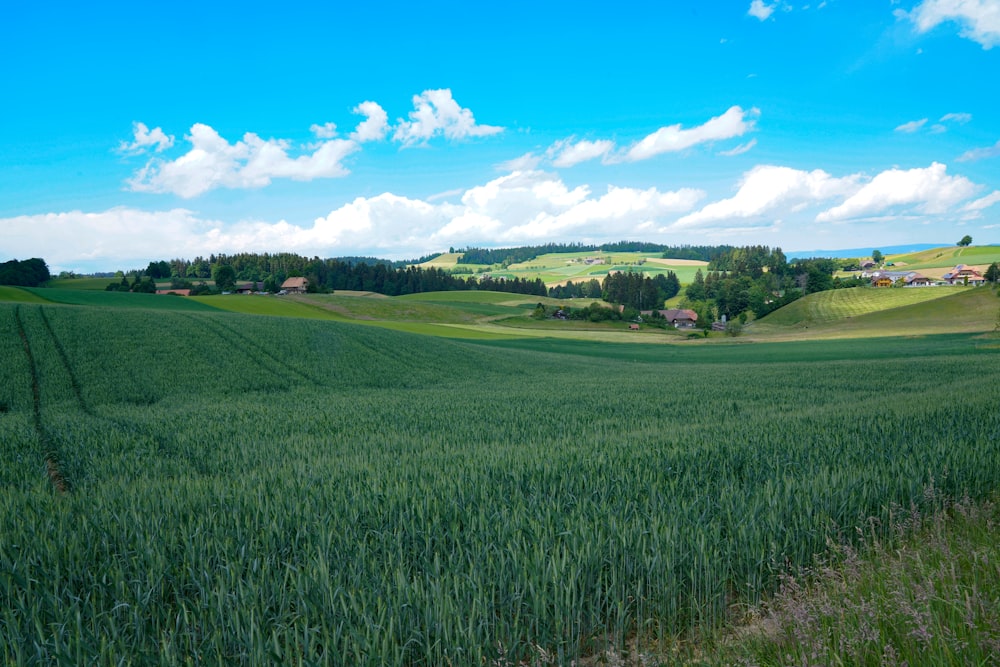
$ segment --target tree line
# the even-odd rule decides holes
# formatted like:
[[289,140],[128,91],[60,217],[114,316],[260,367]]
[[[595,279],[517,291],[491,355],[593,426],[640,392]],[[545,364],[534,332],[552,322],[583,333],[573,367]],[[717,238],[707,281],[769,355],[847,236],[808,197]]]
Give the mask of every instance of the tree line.
[[191,260],[181,259],[153,261],[144,270],[135,270],[123,275],[120,281],[111,283],[107,289],[129,291],[155,291],[154,280],[170,278],[172,289],[192,289],[194,294],[213,291],[204,281],[213,279],[217,291],[230,289],[240,282],[252,282],[266,291],[277,292],[288,277],[306,277],[309,291],[367,291],[393,296],[434,291],[487,290],[547,297],[546,287],[540,279],[477,277],[460,277],[435,267],[397,266],[392,262],[367,258],[344,258],[330,259],[310,258],[289,253],[240,253],[231,255],[216,254]]
[[[658,254],[663,258],[684,259],[709,261],[734,248],[728,245],[714,246],[692,246],[688,245],[674,246],[645,242],[627,241],[601,244],[563,243],[552,243],[534,246],[527,246],[507,248],[487,248],[469,247],[457,251],[463,254],[457,261],[461,264],[507,265],[529,261],[541,255],[554,253],[601,252],[638,252]],[[450,252],[457,252],[453,247]]]

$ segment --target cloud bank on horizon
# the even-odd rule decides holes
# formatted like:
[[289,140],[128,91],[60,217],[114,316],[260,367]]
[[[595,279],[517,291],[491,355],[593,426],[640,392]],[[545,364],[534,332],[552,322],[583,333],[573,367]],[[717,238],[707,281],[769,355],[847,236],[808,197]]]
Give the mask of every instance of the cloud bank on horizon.
[[[454,246],[506,246],[549,242],[645,240],[673,243],[763,243],[787,249],[952,241],[967,232],[984,241],[1000,215],[1000,121],[993,112],[999,95],[985,78],[974,88],[961,78],[1000,67],[1000,0],[926,0],[893,9],[868,9],[864,18],[888,37],[843,48],[843,65],[774,64],[772,54],[752,55],[765,41],[787,55],[788,41],[809,54],[796,34],[813,30],[815,40],[859,19],[834,0],[809,6],[753,0],[721,27],[699,23],[679,28],[695,34],[674,57],[702,55],[708,63],[691,76],[628,60],[638,72],[620,77],[668,89],[662,92],[624,86],[555,108],[540,103],[552,81],[541,77],[533,95],[478,86],[475,74],[482,62],[470,57],[467,70],[455,66],[452,87],[401,90],[394,82],[388,97],[363,95],[342,105],[346,117],[331,120],[326,107],[293,111],[280,107],[261,116],[257,129],[241,121],[247,109],[185,102],[183,113],[136,105],[128,139],[110,132],[105,149],[78,158],[77,173],[121,174],[120,178],[95,177],[86,195],[62,185],[59,160],[25,160],[41,139],[12,159],[0,158],[0,181],[22,179],[17,204],[0,207],[0,259],[42,256],[56,269],[107,270],[143,265],[149,260],[243,251],[412,258]],[[928,81],[924,67],[959,78],[960,89],[911,91],[899,80],[883,100],[869,100],[904,63],[916,81]],[[68,207],[46,210],[47,191]],[[675,76],[685,82],[675,93],[668,85]],[[804,75],[816,79],[816,91],[803,84]],[[748,63],[727,52],[739,48]],[[863,88],[857,97],[847,98],[850,88]],[[524,69],[525,88],[534,80]]]

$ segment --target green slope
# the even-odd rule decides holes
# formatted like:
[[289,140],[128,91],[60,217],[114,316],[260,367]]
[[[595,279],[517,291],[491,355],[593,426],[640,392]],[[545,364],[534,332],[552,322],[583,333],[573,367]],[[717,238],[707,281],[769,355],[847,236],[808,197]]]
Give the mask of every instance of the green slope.
[[164,295],[55,288],[25,288],[30,292],[51,302],[72,305],[91,306],[103,308],[160,310],[169,311],[215,311],[212,306],[184,297],[173,295]]
[[826,291],[808,295],[766,316],[759,322],[773,325],[792,326],[825,323],[929,301],[940,299],[965,289],[960,287],[910,288],[898,288],[878,289],[867,287],[858,287],[847,289]]
[[851,337],[898,336],[992,331],[996,324],[1000,300],[991,288],[949,288],[878,289],[856,288],[818,293],[803,298],[752,324],[746,331],[755,335],[779,335],[796,332],[818,337]]
[[0,286],[0,302],[44,303],[50,302],[40,295],[26,289],[10,286]]

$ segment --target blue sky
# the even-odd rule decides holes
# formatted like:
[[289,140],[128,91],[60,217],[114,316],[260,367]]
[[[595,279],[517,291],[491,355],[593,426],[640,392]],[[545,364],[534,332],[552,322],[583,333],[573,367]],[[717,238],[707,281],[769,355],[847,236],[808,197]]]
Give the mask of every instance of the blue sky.
[[978,243],[1000,242],[1000,0],[735,0],[727,2],[514,2],[502,3],[287,3],[264,10],[243,4],[175,2],[167,9],[136,3],[19,3],[3,9],[0,43],[0,260],[42,256],[54,270],[109,270],[142,266],[151,260],[242,251],[288,251],[324,257],[356,254],[406,259],[454,247],[641,240],[675,244],[765,244],[790,250],[955,242],[967,233]]

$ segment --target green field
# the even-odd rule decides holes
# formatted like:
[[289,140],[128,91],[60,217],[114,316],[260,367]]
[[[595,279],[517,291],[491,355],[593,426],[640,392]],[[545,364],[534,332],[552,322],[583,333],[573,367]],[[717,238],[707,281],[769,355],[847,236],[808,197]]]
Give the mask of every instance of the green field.
[[[576,282],[594,279],[601,280],[611,271],[634,270],[650,275],[665,274],[669,271],[675,272],[683,285],[691,283],[698,268],[705,270],[708,262],[662,259],[649,253],[629,252],[606,253],[598,251],[571,253],[552,253],[541,255],[527,262],[512,264],[508,267],[458,264],[461,253],[445,253],[419,266],[440,268],[446,270],[461,267],[473,270],[485,269],[492,277],[509,279],[520,278],[532,281],[539,277],[547,286],[570,280]],[[586,264],[587,258],[602,258],[602,264]]]
[[989,332],[996,326],[1000,304],[996,292],[989,288],[943,287],[875,289],[862,287],[824,292],[809,295],[778,310],[748,327],[745,332],[752,337],[781,338],[804,336],[814,338],[844,337],[855,338],[906,336],[964,332]]
[[5,286],[0,285],[0,302],[44,303],[49,302],[49,300],[44,298],[36,293],[19,287]]
[[83,290],[94,291],[103,291],[112,283],[116,284],[120,282],[120,278],[109,277],[99,278],[87,277],[85,278],[59,279],[53,279],[48,282],[46,286],[54,288]]
[[[951,269],[958,263],[977,266],[987,266],[994,262],[1000,262],[1000,246],[969,246],[964,248],[958,247],[942,247],[909,254],[887,256],[887,261],[892,262],[902,270],[925,271],[929,269]],[[938,275],[944,271],[927,271],[928,275]]]
[[[931,483],[945,497],[985,497],[1000,483],[1000,388],[989,379],[1000,373],[998,340],[978,334],[788,343],[743,342],[660,346],[546,339],[466,342],[321,319],[108,306],[0,303],[0,609],[0,659],[5,664],[517,664],[566,663],[614,647],[617,652],[716,627],[775,589],[780,574],[825,550],[828,538],[887,527],[894,507],[925,508]],[[996,297],[988,290],[967,290],[951,298]],[[464,325],[396,322],[400,325],[456,329]]]
[[212,306],[184,297],[177,296],[122,292],[112,292],[56,288],[24,288],[37,296],[52,302],[64,304],[110,308],[197,311],[207,311],[216,310]]

